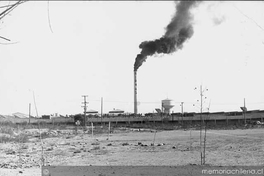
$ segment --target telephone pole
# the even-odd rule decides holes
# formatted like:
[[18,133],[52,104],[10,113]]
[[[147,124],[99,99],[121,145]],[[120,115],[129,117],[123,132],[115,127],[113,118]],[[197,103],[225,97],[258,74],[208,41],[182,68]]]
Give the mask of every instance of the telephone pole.
[[101,97],[101,125],[102,125],[103,111],[103,97]]
[[243,110],[244,122],[246,125],[246,116],[245,115],[246,111],[245,98],[244,99],[244,109]]
[[86,98],[89,96],[87,95],[82,95],[83,99],[84,97],[84,102],[81,102],[85,105],[81,107],[85,108],[84,109],[84,125],[86,128],[86,115],[87,107],[87,103]]
[[31,111],[31,103],[29,103],[29,123],[30,125],[30,121]]
[[182,122],[183,124],[183,114],[184,116],[183,111],[183,106],[184,102],[181,102],[181,110]]

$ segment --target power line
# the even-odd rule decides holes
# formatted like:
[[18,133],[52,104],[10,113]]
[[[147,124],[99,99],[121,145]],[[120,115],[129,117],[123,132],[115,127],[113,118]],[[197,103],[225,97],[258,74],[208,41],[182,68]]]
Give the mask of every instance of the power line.
[[84,97],[84,102],[81,102],[85,105],[81,107],[85,108],[84,109],[84,125],[86,128],[86,115],[87,109],[87,105],[88,101],[87,103],[86,98],[89,96],[87,95],[82,95],[83,99]]
[[[242,103],[225,103],[215,102],[210,105],[217,106],[227,106],[229,105],[234,106],[238,106]],[[116,101],[108,100],[104,100],[105,103],[117,103],[130,104],[134,103],[131,101]],[[151,101],[147,102],[143,101],[138,101],[142,104],[159,104],[162,102],[158,101]],[[248,104],[264,104],[264,102],[248,102]],[[198,102],[185,102],[184,100],[184,104],[194,104]],[[102,100],[97,99],[99,100],[88,100],[91,102],[99,102]],[[176,102],[174,101],[175,104],[181,104],[182,102],[183,101],[178,102],[178,101]]]
[[232,3],[233,7],[239,12],[241,13],[239,14],[241,14],[245,17],[250,20],[254,23],[255,23],[255,25],[259,27],[263,32],[264,30],[256,21],[245,14],[238,8]]

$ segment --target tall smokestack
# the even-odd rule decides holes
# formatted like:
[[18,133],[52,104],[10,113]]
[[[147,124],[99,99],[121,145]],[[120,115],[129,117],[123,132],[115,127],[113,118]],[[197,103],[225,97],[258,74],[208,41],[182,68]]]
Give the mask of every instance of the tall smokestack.
[[138,110],[137,109],[137,71],[134,70],[134,114],[136,115]]
[[134,114],[137,114],[137,71],[140,66],[145,62],[148,56],[151,56],[157,54],[169,54],[174,52],[178,50],[178,49],[182,49],[184,42],[192,37],[193,34],[192,17],[190,10],[192,8],[197,4],[200,2],[199,1],[178,1],[180,2],[176,2],[176,12],[171,21],[167,26],[166,29],[165,34],[159,39],[158,39],[151,41],[145,41],[140,44],[139,47],[141,51],[137,56],[135,60],[134,67]]
[[176,12],[170,23],[167,25],[165,33],[160,39],[158,39],[151,41],[145,41],[140,44],[139,47],[141,51],[137,56],[135,60],[134,66],[134,70],[137,71],[140,66],[145,62],[148,56],[151,56],[157,54],[169,54],[174,52],[178,50],[178,49],[182,49],[184,42],[192,37],[193,33],[192,18],[190,11],[195,5],[199,3],[199,1],[178,1],[180,2],[176,2]]

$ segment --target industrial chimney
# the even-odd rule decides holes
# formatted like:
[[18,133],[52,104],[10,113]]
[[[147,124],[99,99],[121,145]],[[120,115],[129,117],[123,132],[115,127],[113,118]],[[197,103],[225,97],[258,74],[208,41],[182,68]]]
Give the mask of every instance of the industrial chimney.
[[136,116],[137,112],[137,72],[138,71],[134,70],[134,113]]

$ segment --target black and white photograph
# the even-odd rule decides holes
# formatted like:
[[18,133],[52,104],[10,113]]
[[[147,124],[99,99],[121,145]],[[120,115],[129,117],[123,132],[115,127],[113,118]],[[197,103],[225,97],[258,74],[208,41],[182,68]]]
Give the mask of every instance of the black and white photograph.
[[88,175],[103,176],[146,175],[150,176],[171,175],[177,176],[202,175],[263,175],[264,155],[264,85],[262,78],[264,71],[264,1],[85,1],[41,1],[14,0],[0,2],[0,176],[81,176]]

